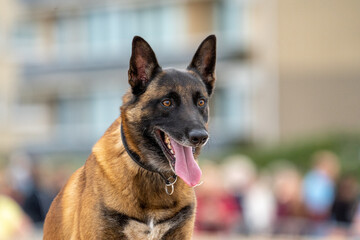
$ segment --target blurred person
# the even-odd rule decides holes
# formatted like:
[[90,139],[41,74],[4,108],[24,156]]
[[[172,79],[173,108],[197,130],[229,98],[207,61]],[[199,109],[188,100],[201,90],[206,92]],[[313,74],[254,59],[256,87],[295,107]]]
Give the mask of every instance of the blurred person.
[[11,197],[16,200],[23,210],[37,226],[42,227],[47,212],[53,198],[48,192],[45,187],[45,184],[51,183],[51,178],[45,178],[41,176],[49,170],[45,169],[42,169],[35,159],[30,157],[28,154],[20,151],[16,151],[10,156],[7,173],[12,190],[13,189]]
[[349,230],[353,221],[357,208],[358,204],[359,184],[354,176],[346,176],[341,178],[337,186],[336,195],[335,200],[332,206],[331,213],[331,219],[335,222],[335,226],[332,231],[332,234],[340,234],[345,236],[349,234]]
[[220,168],[212,163],[207,163],[202,167],[203,173],[203,184],[196,188],[197,204],[197,210],[195,227],[197,231],[200,231],[214,233],[230,233],[237,221],[239,214],[239,210],[237,202],[233,195],[226,191],[224,187],[224,178]]
[[15,151],[9,158],[9,162],[7,167],[8,171],[7,171],[9,179],[11,186],[14,191],[12,196],[19,204],[23,204],[24,198],[29,195],[33,187],[33,180],[31,175],[32,161],[29,155],[25,153],[20,151]]
[[256,168],[255,164],[251,160],[251,159],[246,156],[240,155],[234,155],[236,156],[231,156],[225,159],[223,164],[221,168],[223,173],[224,179],[224,184],[225,188],[235,195],[241,199],[246,191],[254,180],[256,179]]
[[334,153],[327,151],[319,151],[314,154],[313,159],[313,167],[305,176],[303,183],[303,191],[304,203],[308,218],[312,221],[309,222],[309,234],[318,235],[326,235],[328,230],[327,221],[330,216],[330,211],[335,198],[335,182],[338,176],[340,169],[338,157]]
[[5,178],[5,171],[0,169],[0,239],[23,239],[32,233],[32,224],[28,217],[24,213],[18,203],[8,196],[7,195],[10,188],[8,182]]
[[28,218],[23,212],[20,206],[12,199],[4,195],[0,195],[0,239],[23,239],[31,234],[32,234],[32,226],[31,222]]
[[352,224],[350,230],[350,232],[353,237],[357,237],[360,238],[360,202],[358,201],[355,211]]
[[303,230],[304,220],[303,221],[304,213],[302,202],[302,193],[301,191],[302,177],[298,169],[289,162],[281,161],[274,164],[274,177],[273,184],[274,192],[277,203],[277,219],[276,224],[275,233],[297,235],[301,234]]
[[237,201],[237,207],[239,210],[239,214],[236,225],[234,231],[241,232],[243,227],[243,221],[242,217],[243,209],[243,199],[246,192],[256,178],[256,167],[254,163],[247,156],[241,155],[236,155],[225,158],[221,168],[222,169],[224,182],[225,190],[234,197]]
[[44,169],[47,167],[42,167],[37,163],[33,163],[31,171],[31,178],[33,183],[30,192],[25,196],[24,202],[22,206],[24,210],[36,225],[40,228],[42,228],[43,223],[52,201],[55,196],[55,193],[52,193],[51,190],[52,177],[46,174],[49,172],[48,169]]
[[246,194],[245,194],[243,207],[245,226],[246,224],[246,229],[249,234],[267,234],[272,232],[274,222],[276,214],[276,203],[275,198],[270,185],[271,179],[268,175],[263,173],[258,178],[250,187]]

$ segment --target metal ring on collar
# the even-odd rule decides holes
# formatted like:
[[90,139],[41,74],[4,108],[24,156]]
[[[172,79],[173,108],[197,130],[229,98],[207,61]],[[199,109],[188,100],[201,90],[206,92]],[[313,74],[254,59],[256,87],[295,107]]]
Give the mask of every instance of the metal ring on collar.
[[[175,176],[171,176],[167,179],[166,184],[166,186],[170,186],[175,184],[177,180],[177,175],[173,175]],[[172,183],[170,180],[172,179],[174,179]]]
[[[177,176],[175,175],[173,176],[172,176],[168,178],[166,183],[165,186],[165,190],[168,195],[172,195],[174,191],[174,184],[175,184],[177,180]],[[171,191],[169,192],[168,188],[171,187]],[[172,183],[170,180],[172,179],[174,179]]]
[[[172,195],[174,191],[174,186],[172,185],[165,185],[165,190],[168,195]],[[171,190],[169,193],[168,187],[171,186]]]

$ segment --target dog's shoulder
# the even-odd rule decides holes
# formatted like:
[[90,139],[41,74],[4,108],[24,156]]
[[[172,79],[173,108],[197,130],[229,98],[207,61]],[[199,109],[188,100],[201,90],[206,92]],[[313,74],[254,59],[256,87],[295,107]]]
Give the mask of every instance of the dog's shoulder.
[[61,190],[54,200],[50,208],[45,221],[44,226],[44,239],[64,239],[72,237],[66,235],[69,233],[76,234],[76,228],[78,221],[78,213],[80,202],[80,197],[86,185],[85,181],[85,177],[84,166],[83,166],[73,173],[66,184]]

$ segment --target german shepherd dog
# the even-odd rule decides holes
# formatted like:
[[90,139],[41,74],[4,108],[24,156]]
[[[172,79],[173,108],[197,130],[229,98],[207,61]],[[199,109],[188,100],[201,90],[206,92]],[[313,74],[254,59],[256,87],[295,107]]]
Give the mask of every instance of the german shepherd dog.
[[127,239],[131,240],[158,239],[191,239],[195,218],[196,200],[193,188],[200,182],[201,172],[196,160],[201,148],[208,140],[208,129],[209,98],[212,94],[215,81],[216,39],[214,35],[210,35],[200,45],[188,67],[184,71],[171,68],[162,69],[158,63],[155,54],[149,44],[139,36],[134,37],[132,44],[132,54],[128,74],[128,81],[131,87],[124,96],[120,115],[94,146],[91,154],[84,165],[73,174],[54,200],[47,215],[44,226],[44,239],[54,240],[59,239]]

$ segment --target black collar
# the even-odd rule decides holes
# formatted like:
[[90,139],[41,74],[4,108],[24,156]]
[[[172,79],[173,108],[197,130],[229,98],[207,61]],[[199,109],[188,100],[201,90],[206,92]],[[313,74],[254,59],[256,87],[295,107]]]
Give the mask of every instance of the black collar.
[[[174,184],[176,180],[177,179],[177,175],[175,174],[169,178],[167,178],[160,172],[155,170],[150,166],[148,166],[141,162],[141,159],[139,155],[130,149],[127,143],[123,130],[123,126],[122,123],[120,129],[123,145],[128,154],[135,163],[142,168],[148,171],[159,174],[161,177],[165,182],[166,186],[169,186]],[[170,181],[171,178],[175,179],[174,183]]]

